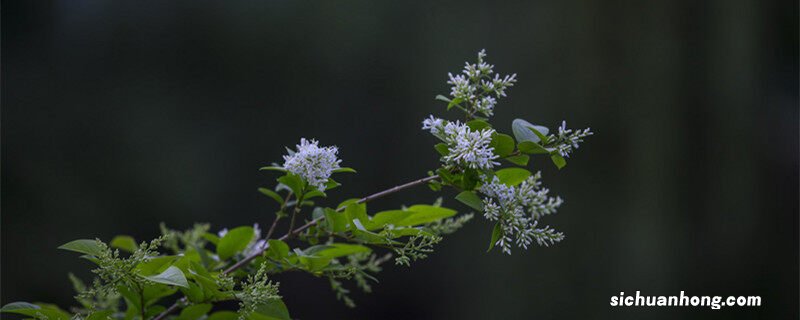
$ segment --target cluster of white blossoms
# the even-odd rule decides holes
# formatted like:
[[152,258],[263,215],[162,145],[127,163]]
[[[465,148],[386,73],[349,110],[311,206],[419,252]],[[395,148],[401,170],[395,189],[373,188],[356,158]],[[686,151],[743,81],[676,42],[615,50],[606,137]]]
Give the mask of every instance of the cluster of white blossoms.
[[562,198],[548,196],[549,190],[541,187],[541,174],[538,172],[518,185],[514,186],[509,186],[500,182],[496,176],[490,181],[486,181],[479,191],[486,196],[483,201],[484,207],[484,217],[491,221],[500,221],[501,235],[496,244],[505,253],[510,254],[512,245],[515,241],[517,246],[526,249],[534,240],[539,245],[548,246],[556,242],[560,242],[564,237],[563,233],[557,232],[548,226],[542,228],[538,228],[538,220],[546,215],[555,213],[557,209],[563,202]]
[[319,147],[318,141],[302,138],[296,150],[288,155],[283,156],[284,160],[283,168],[292,173],[301,177],[310,185],[316,187],[319,191],[324,191],[329,178],[334,170],[339,169],[341,160],[337,158],[338,149],[334,146],[326,147]]
[[566,127],[566,122],[562,121],[561,127],[559,125],[557,134],[552,134],[548,137],[548,141],[555,145],[555,147],[559,154],[564,157],[568,157],[573,150],[579,148],[579,143],[583,142],[585,137],[593,135],[590,128],[576,130],[568,129]]
[[489,64],[484,60],[486,56],[485,50],[481,50],[478,54],[478,62],[473,64],[466,62],[462,74],[453,75],[452,73],[448,73],[449,79],[447,83],[452,85],[450,94],[454,101],[458,101],[466,103],[467,112],[474,113],[479,112],[488,117],[493,115],[494,108],[497,102],[496,98],[506,97],[505,89],[513,86],[516,81],[516,74],[502,76],[498,74],[494,74],[493,65]]
[[489,169],[500,164],[494,160],[498,158],[490,144],[495,130],[489,128],[485,128],[480,130],[471,130],[467,125],[457,121],[452,122],[431,116],[422,123],[422,130],[428,130],[435,136],[442,140],[447,146],[448,150],[448,154],[442,157],[442,161],[448,165],[454,165],[474,169],[484,170]]

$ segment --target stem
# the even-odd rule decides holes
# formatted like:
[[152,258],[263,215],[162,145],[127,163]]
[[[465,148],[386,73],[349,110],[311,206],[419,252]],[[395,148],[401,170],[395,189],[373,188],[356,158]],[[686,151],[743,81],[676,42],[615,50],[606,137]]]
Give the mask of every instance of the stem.
[[301,210],[301,204],[303,201],[303,196],[301,195],[300,197],[296,198],[296,202],[293,211],[290,222],[290,224],[287,235],[289,235],[293,234],[294,227],[295,225],[295,221],[296,217]]
[[[416,180],[400,185],[369,195],[358,200],[357,203],[364,203],[393,193],[434,180],[439,178],[439,174]],[[222,274],[228,274],[233,272],[244,266],[262,254],[270,247],[268,241],[265,246],[253,254],[246,257],[222,272]],[[321,216],[308,222],[294,230],[290,229],[288,233],[277,239],[282,241],[287,239],[291,236],[300,232],[324,220],[325,216]],[[176,311],[183,304],[187,302],[187,298],[183,297],[153,319],[154,320],[161,320],[171,313]],[[339,211],[344,210],[344,207],[336,210]]]

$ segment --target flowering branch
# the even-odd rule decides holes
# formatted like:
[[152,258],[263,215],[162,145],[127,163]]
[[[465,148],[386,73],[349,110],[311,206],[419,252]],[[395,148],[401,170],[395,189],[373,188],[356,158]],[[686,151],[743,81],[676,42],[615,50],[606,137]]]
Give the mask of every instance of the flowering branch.
[[[279,293],[279,285],[270,278],[287,271],[301,271],[313,276],[327,278],[336,297],[350,307],[356,306],[345,281],[366,292],[371,292],[371,282],[393,254],[396,265],[408,265],[431,254],[443,237],[459,229],[475,215],[470,213],[458,215],[456,210],[444,206],[441,198],[432,204],[417,204],[379,212],[370,212],[366,205],[370,201],[411,187],[426,184],[434,191],[451,188],[459,192],[455,199],[477,212],[493,225],[488,249],[498,246],[504,254],[511,254],[513,246],[527,250],[531,245],[549,246],[564,240],[564,234],[548,226],[540,227],[540,220],[555,213],[563,204],[562,198],[552,195],[541,183],[541,173],[526,170],[531,156],[546,156],[560,169],[566,165],[566,160],[592,132],[588,129],[568,129],[564,121],[552,135],[549,128],[518,119],[512,122],[512,136],[498,131],[489,121],[498,103],[517,82],[516,74],[499,75],[486,60],[486,51],[479,51],[477,63],[467,63],[459,75],[448,74],[450,97],[436,96],[447,104],[446,110],[463,111],[463,120],[448,120],[431,115],[422,121],[422,129],[428,131],[440,142],[434,146],[441,163],[425,177],[360,198],[346,200],[333,207],[319,206],[315,202],[328,197],[328,192],[340,186],[332,177],[340,173],[356,173],[352,168],[342,167],[336,146],[321,146],[317,140],[302,138],[294,150],[288,148],[282,164],[274,164],[260,169],[279,173],[275,187],[257,189],[276,202],[278,209],[263,239],[258,224],[211,232],[208,224],[198,224],[186,231],[171,230],[162,225],[162,237],[138,245],[130,236],[118,236],[107,244],[99,240],[78,240],[62,245],[61,249],[78,252],[98,266],[92,271],[98,276],[89,286],[72,276],[81,306],[69,313],[54,306],[19,302],[7,305],[0,310],[40,319],[59,320],[75,319],[98,320],[112,316],[132,320],[165,320],[184,307],[177,319],[209,317],[216,319],[292,319]],[[215,302],[238,300],[240,307],[237,313],[222,311],[211,312]],[[288,229],[283,236],[273,239],[279,220],[290,218]],[[179,292],[178,300],[167,308],[158,302]],[[162,255],[156,251],[159,247],[171,251]],[[299,218],[307,222],[296,227]]]

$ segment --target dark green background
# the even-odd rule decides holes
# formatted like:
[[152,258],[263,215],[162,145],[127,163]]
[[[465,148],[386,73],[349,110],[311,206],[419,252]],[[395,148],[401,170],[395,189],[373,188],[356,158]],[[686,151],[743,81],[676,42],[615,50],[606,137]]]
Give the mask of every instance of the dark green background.
[[[256,169],[276,160],[303,136],[340,147],[343,164],[358,169],[360,174],[341,178],[345,186],[331,194],[330,204],[423,176],[438,164],[432,137],[420,130],[420,121],[429,114],[447,115],[433,96],[448,92],[446,73],[458,70],[483,47],[500,73],[518,72],[519,82],[499,105],[493,123],[507,133],[516,116],[554,128],[563,118],[573,127],[591,126],[596,132],[559,173],[544,158],[533,161],[548,186],[567,200],[560,213],[543,221],[566,233],[566,241],[554,247],[517,251],[511,257],[485,251],[492,226],[480,218],[442,243],[434,256],[409,268],[388,266],[372,294],[353,295],[360,307],[351,311],[336,301],[325,280],[298,273],[279,277],[281,291],[295,318],[308,319],[333,318],[415,319],[559,319],[798,318],[798,46],[797,1],[517,1],[511,2],[315,1],[2,1],[2,303],[20,300],[72,303],[67,271],[88,277],[88,263],[54,248],[73,239],[129,234],[141,239],[156,236],[159,221],[182,229],[199,220],[220,228],[271,220],[272,202],[254,190],[272,183],[273,175]],[[610,308],[609,297],[638,290],[650,295],[762,295],[764,306],[757,308]],[[438,195],[422,187],[369,204],[375,210],[434,200]],[[466,210],[447,197],[446,203]]]

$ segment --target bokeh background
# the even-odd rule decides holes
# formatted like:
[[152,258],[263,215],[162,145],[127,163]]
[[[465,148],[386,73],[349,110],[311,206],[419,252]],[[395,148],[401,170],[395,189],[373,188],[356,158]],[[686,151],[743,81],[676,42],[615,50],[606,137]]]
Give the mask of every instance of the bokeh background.
[[[344,163],[360,172],[340,179],[346,185],[331,194],[331,204],[423,176],[438,164],[431,137],[420,129],[420,121],[429,114],[448,116],[434,95],[448,92],[446,73],[458,70],[483,47],[500,73],[518,72],[519,82],[498,106],[494,122],[507,133],[516,116],[554,128],[564,118],[571,127],[591,126],[596,132],[559,173],[543,158],[532,162],[550,188],[568,201],[559,213],[544,221],[567,234],[566,241],[554,247],[517,251],[511,256],[485,251],[492,226],[480,218],[443,242],[433,256],[410,267],[387,266],[372,294],[353,294],[360,307],[351,310],[336,301],[325,280],[301,274],[280,277],[281,291],[294,317],[302,319],[768,319],[798,319],[798,9],[796,1],[441,1],[83,1],[2,1],[2,303],[20,300],[54,302],[66,307],[72,303],[67,271],[88,277],[88,263],[55,247],[72,239],[130,234],[141,240],[158,235],[158,222],[185,229],[195,221],[210,222],[217,228],[271,221],[272,201],[256,193],[256,187],[273,184],[274,175],[256,169],[276,160],[303,136],[339,146]],[[761,295],[764,306],[756,308],[613,308],[609,297],[638,290],[650,295]],[[434,200],[438,195],[422,187],[369,204],[375,210]]]

